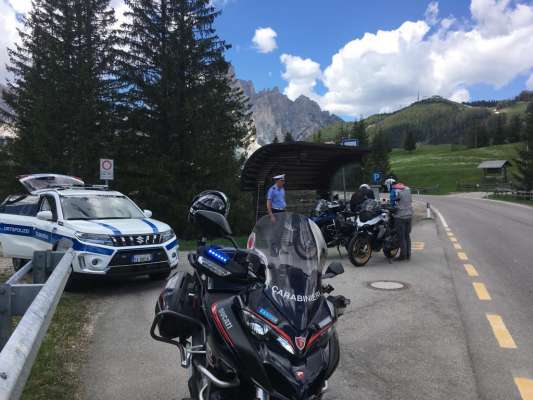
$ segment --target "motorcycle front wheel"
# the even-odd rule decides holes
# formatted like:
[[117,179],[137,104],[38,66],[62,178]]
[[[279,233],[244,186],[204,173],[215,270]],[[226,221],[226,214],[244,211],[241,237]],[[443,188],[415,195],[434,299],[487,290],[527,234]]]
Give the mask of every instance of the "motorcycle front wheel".
[[361,267],[367,264],[371,257],[372,253],[372,247],[370,239],[367,235],[355,235],[350,241],[348,245],[348,252],[349,258],[352,264],[357,267]]

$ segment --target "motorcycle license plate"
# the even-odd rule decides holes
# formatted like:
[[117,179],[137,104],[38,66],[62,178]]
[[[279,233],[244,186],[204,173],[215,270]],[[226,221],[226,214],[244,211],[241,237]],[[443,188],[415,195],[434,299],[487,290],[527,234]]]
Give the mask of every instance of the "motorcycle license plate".
[[152,255],[153,254],[135,254],[137,255],[133,255],[132,260],[133,263],[142,263],[151,262],[153,258]]

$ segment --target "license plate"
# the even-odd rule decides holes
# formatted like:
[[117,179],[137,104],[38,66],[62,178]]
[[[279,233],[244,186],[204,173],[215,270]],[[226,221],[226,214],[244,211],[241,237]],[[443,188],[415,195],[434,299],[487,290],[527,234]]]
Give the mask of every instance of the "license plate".
[[152,254],[136,254],[138,255],[133,255],[132,260],[133,263],[142,263],[151,262],[152,260]]

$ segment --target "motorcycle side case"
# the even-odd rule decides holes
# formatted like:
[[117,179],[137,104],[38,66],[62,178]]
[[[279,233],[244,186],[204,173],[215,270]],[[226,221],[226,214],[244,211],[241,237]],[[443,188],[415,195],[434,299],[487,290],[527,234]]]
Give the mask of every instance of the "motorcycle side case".
[[[195,320],[200,313],[200,304],[198,300],[198,295],[194,278],[191,274],[180,271],[170,278],[160,295],[156,305],[156,315],[162,311],[170,311],[181,314]],[[184,339],[190,337],[195,330],[198,329],[198,325],[185,318],[181,318],[176,315],[163,315],[158,323],[158,328],[161,335],[168,339],[173,339],[177,338]]]

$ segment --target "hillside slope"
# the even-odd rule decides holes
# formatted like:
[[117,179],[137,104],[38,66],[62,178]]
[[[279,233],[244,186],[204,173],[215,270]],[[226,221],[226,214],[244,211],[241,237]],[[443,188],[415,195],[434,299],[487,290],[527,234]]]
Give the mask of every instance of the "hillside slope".
[[[434,97],[416,102],[393,113],[372,115],[364,120],[370,137],[378,131],[385,132],[392,147],[401,147],[407,132],[413,132],[417,141],[422,144],[466,144],[471,140],[472,132],[477,129],[490,130],[495,124],[496,118],[503,118],[504,124],[508,124],[513,117],[523,115],[527,105],[526,101],[520,100],[519,96],[514,100],[483,102],[474,103],[470,105],[455,102],[439,97]],[[320,130],[321,141],[335,140],[338,136],[347,136],[352,124],[339,122]]]
[[[445,145],[425,145],[412,152],[396,149],[391,153],[391,167],[393,172],[402,181],[412,187],[433,187],[439,184],[439,193],[443,194],[456,191],[458,182],[465,183],[480,183],[482,176],[482,171],[477,169],[477,165],[483,160],[502,159],[513,161],[516,156],[517,144],[506,144],[473,149],[468,149],[461,146]],[[511,181],[514,167],[509,172]]]

